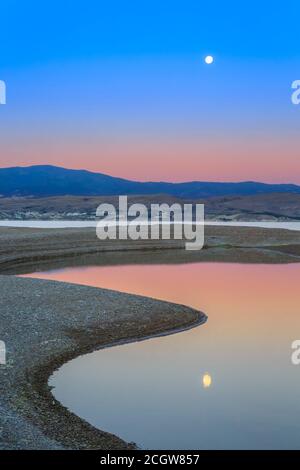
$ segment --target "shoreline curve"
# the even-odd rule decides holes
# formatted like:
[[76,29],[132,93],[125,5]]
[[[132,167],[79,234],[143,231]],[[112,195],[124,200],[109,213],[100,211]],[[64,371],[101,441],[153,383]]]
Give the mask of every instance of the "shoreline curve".
[[0,338],[5,341],[7,349],[7,364],[0,366],[0,449],[135,449],[134,443],[127,443],[117,436],[97,429],[68,410],[52,396],[48,381],[52,373],[64,363],[81,355],[99,349],[119,344],[142,340],[158,335],[172,334],[184,329],[192,328],[206,321],[206,315],[189,307],[144,297],[91,287],[60,282],[10,276],[0,276]]

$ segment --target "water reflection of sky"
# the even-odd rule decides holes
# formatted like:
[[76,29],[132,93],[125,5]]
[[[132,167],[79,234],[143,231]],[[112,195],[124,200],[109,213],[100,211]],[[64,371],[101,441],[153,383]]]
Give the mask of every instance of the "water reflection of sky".
[[147,295],[190,305],[203,310],[208,316],[207,324],[183,333],[103,350],[79,358],[65,365],[52,380],[55,396],[66,406],[96,426],[119,435],[128,441],[134,441],[144,448],[198,449],[221,448],[300,448],[300,368],[291,364],[291,342],[300,337],[300,299],[299,292],[300,264],[286,265],[248,265],[208,263],[182,265],[98,267],[67,269],[37,276],[77,282]]

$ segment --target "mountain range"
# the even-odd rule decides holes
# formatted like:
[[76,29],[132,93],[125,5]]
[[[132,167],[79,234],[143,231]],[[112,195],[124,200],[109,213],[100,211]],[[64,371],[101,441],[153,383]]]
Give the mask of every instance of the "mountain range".
[[259,194],[282,193],[291,193],[300,194],[300,186],[293,184],[269,184],[251,181],[239,182],[211,182],[195,181],[178,183],[164,182],[139,182],[84,170],[65,169],[61,167],[46,165],[38,165],[36,166],[22,167],[0,168],[0,197],[39,197],[62,196],[92,196],[135,195],[164,194],[185,199],[207,198],[221,196],[249,196]]

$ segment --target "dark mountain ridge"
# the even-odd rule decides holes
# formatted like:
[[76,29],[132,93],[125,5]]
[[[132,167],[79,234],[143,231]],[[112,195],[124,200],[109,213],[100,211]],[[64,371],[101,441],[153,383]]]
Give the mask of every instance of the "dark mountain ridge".
[[195,181],[178,183],[162,182],[139,182],[111,176],[100,173],[95,173],[85,170],[76,170],[47,165],[37,165],[39,166],[22,167],[0,168],[0,197],[31,197],[70,196],[110,196],[123,194],[134,195],[165,194],[176,197],[192,199],[199,198],[207,198],[219,196],[232,196],[237,195],[242,196],[258,194],[279,193],[295,193],[300,194],[300,186],[292,184],[269,184],[251,181],[239,182],[209,182]]

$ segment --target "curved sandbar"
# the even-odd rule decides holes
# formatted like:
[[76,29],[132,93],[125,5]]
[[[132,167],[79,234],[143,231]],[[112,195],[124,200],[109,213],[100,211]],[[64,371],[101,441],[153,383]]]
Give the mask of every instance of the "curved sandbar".
[[0,449],[57,449],[62,448],[125,449],[133,446],[115,436],[96,429],[67,410],[55,400],[48,386],[48,378],[52,372],[66,361],[79,355],[117,342],[138,339],[175,329],[190,327],[206,320],[206,316],[190,308],[148,298],[120,293],[113,291],[65,283],[7,276],[0,276],[0,338],[5,341],[7,349],[7,365],[0,365]]

